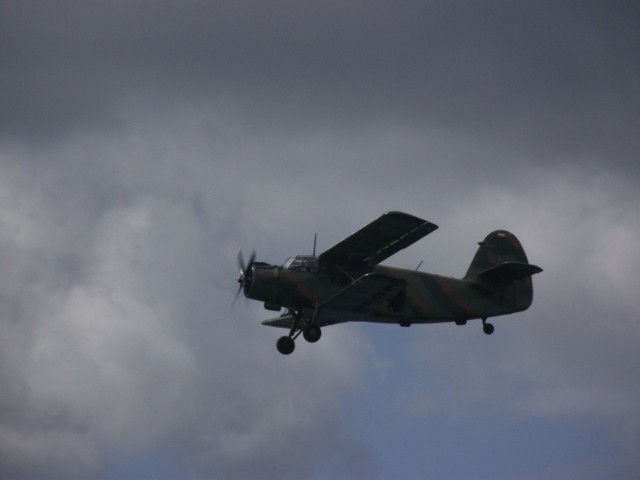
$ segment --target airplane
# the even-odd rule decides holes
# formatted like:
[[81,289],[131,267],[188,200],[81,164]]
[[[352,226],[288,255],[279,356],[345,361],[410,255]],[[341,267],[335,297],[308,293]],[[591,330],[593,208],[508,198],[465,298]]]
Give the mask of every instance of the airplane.
[[279,317],[263,321],[263,325],[288,329],[289,333],[277,339],[277,350],[284,355],[290,355],[295,349],[295,341],[300,334],[311,344],[321,339],[322,327],[353,321],[395,324],[406,327],[416,324],[452,322],[464,326],[470,319],[481,319],[484,333],[490,336],[495,328],[486,318],[524,311],[531,305],[533,296],[532,275],[542,272],[540,267],[530,264],[517,237],[506,230],[493,231],[481,242],[465,276],[459,279],[414,270],[381,265],[384,260],[436,230],[438,225],[406,213],[393,211],[386,213],[317,256],[313,255],[300,255],[287,259],[282,266],[255,261],[255,250],[246,264],[240,249],[237,256],[240,269],[238,296],[241,290],[246,298],[264,302],[264,307],[271,311],[286,310]]

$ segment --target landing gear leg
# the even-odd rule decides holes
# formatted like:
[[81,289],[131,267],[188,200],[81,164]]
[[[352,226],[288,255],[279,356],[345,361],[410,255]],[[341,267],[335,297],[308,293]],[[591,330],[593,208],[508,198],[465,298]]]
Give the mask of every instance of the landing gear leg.
[[313,315],[310,322],[304,322],[302,318],[302,314],[301,310],[289,310],[289,314],[294,318],[288,336],[284,336],[278,339],[277,344],[277,349],[281,354],[288,355],[294,351],[295,347],[295,340],[301,333],[305,340],[310,343],[316,343],[321,337],[322,333],[321,329],[317,324],[317,317],[319,309],[319,305],[316,305]]
[[494,331],[494,327],[491,323],[487,323],[485,318],[482,319],[483,327],[483,332],[487,335],[491,335]]

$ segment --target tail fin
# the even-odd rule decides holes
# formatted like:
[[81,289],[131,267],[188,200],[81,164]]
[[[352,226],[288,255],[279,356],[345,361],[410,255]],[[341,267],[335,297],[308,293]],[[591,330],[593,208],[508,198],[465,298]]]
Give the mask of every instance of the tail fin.
[[491,233],[482,241],[474,257],[464,278],[472,281],[476,281],[493,290],[499,291],[502,300],[513,304],[514,310],[524,310],[530,305],[533,297],[533,290],[531,276],[542,271],[540,267],[529,264],[525,252],[517,238],[512,233],[502,230]]

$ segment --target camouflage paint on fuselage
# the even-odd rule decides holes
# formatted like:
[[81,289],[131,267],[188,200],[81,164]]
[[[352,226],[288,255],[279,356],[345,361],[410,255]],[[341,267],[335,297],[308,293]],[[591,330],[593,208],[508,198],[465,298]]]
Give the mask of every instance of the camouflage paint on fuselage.
[[513,287],[506,288],[503,295],[499,289],[485,287],[474,281],[463,279],[459,279],[433,274],[382,266],[378,266],[375,270],[396,278],[401,278],[407,282],[406,297],[401,308],[397,308],[392,312],[383,306],[373,312],[374,316],[385,317],[379,321],[425,323],[455,321],[462,322],[467,320],[507,314],[526,309],[531,302],[520,302]]
[[330,301],[334,297],[364,272],[359,272],[349,279],[348,272],[340,273],[318,264],[316,257],[303,257],[296,269],[257,263],[252,268],[251,280],[245,287],[245,295],[249,298],[264,301],[266,306],[283,307],[291,311],[300,311],[306,316],[311,315],[316,306],[327,306],[320,314],[320,323],[339,323],[343,321],[366,321],[407,325],[414,323],[429,323],[454,321],[461,324],[470,319],[493,317],[525,310],[531,305],[533,293],[530,275],[506,282],[488,274],[492,268],[506,262],[529,265],[521,244],[514,235],[505,231],[497,231],[488,235],[480,245],[465,277],[460,279],[380,265],[373,267],[371,271],[390,278],[402,280],[406,286],[392,296],[379,295],[364,308],[339,311]]

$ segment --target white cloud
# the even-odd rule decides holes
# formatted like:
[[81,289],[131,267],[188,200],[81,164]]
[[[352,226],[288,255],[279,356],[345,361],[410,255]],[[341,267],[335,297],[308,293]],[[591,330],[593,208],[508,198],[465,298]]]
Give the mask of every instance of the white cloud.
[[[6,219],[13,215],[34,232],[30,242],[6,242],[5,250],[20,255],[28,250],[35,258],[52,257],[77,248],[82,260],[82,274],[59,286],[49,270],[55,262],[39,265],[37,296],[29,298],[29,314],[3,324],[3,342],[19,337],[22,348],[3,347],[4,383],[16,387],[3,396],[5,411],[13,411],[14,421],[0,425],[2,456],[9,455],[16,461],[2,467],[27,478],[46,474],[81,477],[101,471],[112,455],[134,456],[169,442],[184,442],[175,462],[195,462],[201,472],[213,470],[232,476],[256,476],[287,450],[294,438],[303,437],[294,474],[312,469],[322,450],[333,450],[335,441],[350,445],[339,434],[337,398],[359,388],[358,372],[365,367],[364,358],[371,354],[365,342],[351,331],[326,332],[320,345],[301,345],[294,362],[287,362],[275,350],[275,338],[284,332],[263,328],[258,322],[264,314],[238,306],[235,312],[229,311],[236,271],[226,231],[214,222],[217,213],[194,208],[193,203],[166,192],[160,182],[158,191],[136,196],[83,223],[87,231],[77,244],[73,230],[57,230],[55,221],[68,213],[58,209],[58,204],[41,202],[38,217],[28,215],[18,207],[2,209]],[[46,242],[49,229],[54,229],[61,240],[51,245]],[[42,216],[52,219],[44,226],[35,221]],[[58,468],[56,464],[74,463],[74,469]],[[7,189],[7,198],[20,198],[20,194]],[[37,266],[32,259],[25,266],[27,272]],[[37,439],[37,450],[27,439]],[[27,279],[13,278],[24,286]]]

